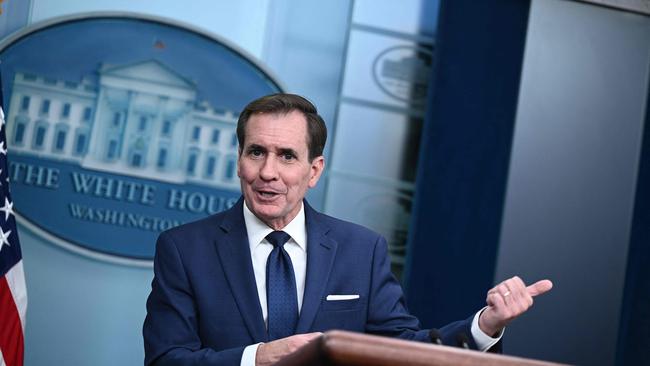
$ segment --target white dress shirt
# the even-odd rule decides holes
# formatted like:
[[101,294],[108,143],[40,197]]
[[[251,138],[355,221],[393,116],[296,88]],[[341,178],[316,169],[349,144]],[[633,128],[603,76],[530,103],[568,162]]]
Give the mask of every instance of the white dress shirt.
[[[243,212],[249,243],[256,284],[264,321],[268,325],[268,316],[266,292],[266,261],[274,246],[264,238],[275,229],[269,227],[252,213],[244,203]],[[301,204],[301,209],[294,219],[286,226],[281,229],[292,237],[284,246],[291,259],[296,281],[298,311],[301,311],[305,286],[307,254],[307,234],[305,222],[304,205]],[[478,318],[483,309],[476,313],[471,326],[471,332],[479,350],[486,350],[493,346],[501,337],[503,332],[496,338],[490,337],[483,332],[478,325]],[[257,349],[261,343],[246,346],[242,355],[240,366],[255,366],[255,361]]]
[[[268,315],[266,291],[266,260],[273,249],[273,245],[264,238],[275,229],[269,227],[252,213],[245,203],[243,211],[249,243],[256,284],[264,321],[268,327]],[[304,205],[301,204],[301,209],[294,219],[286,226],[281,229],[292,237],[284,246],[291,259],[296,282],[297,302],[299,313],[302,305],[305,286],[307,254],[307,236],[304,211]],[[245,347],[240,366],[255,366],[255,358],[259,343]]]
[[[244,218],[249,241],[251,255],[256,284],[264,321],[268,326],[267,296],[266,298],[266,265],[267,259],[273,249],[273,245],[264,238],[269,234],[274,231],[253,214],[244,204]],[[297,302],[299,313],[301,308],[305,286],[307,253],[307,237],[304,210],[304,206],[301,204],[301,209],[294,219],[287,225],[282,230],[292,237],[284,244],[284,248],[290,256],[296,280]]]

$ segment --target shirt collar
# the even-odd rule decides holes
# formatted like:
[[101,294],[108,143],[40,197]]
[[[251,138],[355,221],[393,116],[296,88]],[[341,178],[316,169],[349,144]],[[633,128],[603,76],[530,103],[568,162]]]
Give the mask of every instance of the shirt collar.
[[[244,201],[243,208],[243,214],[251,251],[252,251],[264,240],[266,236],[274,230],[268,226],[251,212]],[[305,222],[304,204],[301,201],[301,207],[299,212],[293,220],[282,229],[285,232],[290,235],[292,240],[301,248],[305,251],[307,246],[307,236]]]

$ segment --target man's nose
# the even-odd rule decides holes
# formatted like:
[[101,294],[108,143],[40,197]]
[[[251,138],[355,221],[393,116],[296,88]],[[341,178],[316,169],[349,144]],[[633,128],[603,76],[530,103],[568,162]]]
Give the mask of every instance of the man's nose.
[[260,170],[260,177],[265,180],[272,180],[277,179],[278,172],[277,169],[277,163],[272,154],[269,154],[264,160]]

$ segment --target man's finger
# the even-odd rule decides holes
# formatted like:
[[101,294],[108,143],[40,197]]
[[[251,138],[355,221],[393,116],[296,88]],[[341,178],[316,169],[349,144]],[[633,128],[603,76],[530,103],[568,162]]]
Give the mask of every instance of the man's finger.
[[306,340],[309,342],[323,335],[323,333],[321,332],[312,332],[314,333],[310,333],[304,334]]
[[494,293],[489,293],[486,299],[486,302],[488,306],[495,308],[504,308],[506,305],[505,301],[502,295],[497,292],[492,292]]
[[553,285],[553,283],[549,280],[541,280],[531,285],[526,288],[527,292],[532,296],[537,296],[543,294],[552,289]]
[[526,286],[522,279],[519,277],[518,276],[514,276],[513,278],[512,276],[512,280],[516,282],[521,288],[525,288]]

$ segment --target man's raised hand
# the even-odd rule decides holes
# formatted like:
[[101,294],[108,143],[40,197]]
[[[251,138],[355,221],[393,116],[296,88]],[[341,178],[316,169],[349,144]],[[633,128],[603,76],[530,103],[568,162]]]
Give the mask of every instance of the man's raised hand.
[[488,291],[486,301],[487,307],[481,314],[479,320],[479,326],[483,332],[490,336],[495,336],[511,321],[528,310],[533,304],[533,298],[550,290],[554,286],[550,280],[541,280],[527,287],[518,275],[500,283]]

